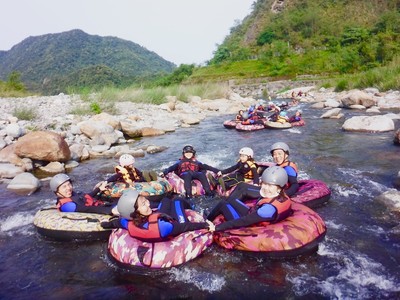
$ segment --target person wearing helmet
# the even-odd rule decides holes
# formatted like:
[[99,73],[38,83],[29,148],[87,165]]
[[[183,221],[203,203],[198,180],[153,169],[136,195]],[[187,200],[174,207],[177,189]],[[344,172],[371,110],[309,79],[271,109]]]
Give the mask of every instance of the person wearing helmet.
[[179,198],[171,199],[165,198],[161,201],[157,210],[153,210],[150,206],[150,201],[145,197],[140,195],[136,190],[129,189],[124,191],[118,202],[117,206],[120,217],[110,221],[102,222],[101,225],[104,228],[122,228],[128,231],[131,236],[140,240],[150,242],[156,242],[165,240],[178,235],[184,232],[202,229],[214,229],[214,225],[209,221],[193,223],[188,220],[185,214],[185,209],[190,209],[190,205],[185,199]]
[[193,197],[192,192],[192,181],[196,179],[200,181],[204,189],[206,196],[214,196],[215,192],[211,190],[210,185],[206,177],[205,172],[207,169],[215,173],[219,173],[219,170],[211,166],[204,164],[197,160],[195,156],[196,152],[192,145],[185,145],[182,151],[182,156],[176,163],[169,167],[163,170],[160,176],[164,176],[171,172],[175,172],[179,177],[183,179],[184,183],[185,194],[187,199],[191,199]]
[[131,184],[135,182],[148,182],[153,180],[157,180],[157,176],[156,172],[152,171],[144,171],[142,172],[134,166],[135,159],[132,155],[128,154],[122,154],[119,159],[119,164],[115,168],[115,174],[108,178],[106,182],[124,182],[128,184]]
[[285,189],[285,191],[288,196],[292,196],[294,194],[298,191],[299,185],[297,178],[298,174],[298,169],[297,165],[293,162],[289,160],[289,154],[290,150],[288,144],[281,142],[275,142],[271,147],[270,152],[272,156],[274,162],[278,166],[284,168],[288,175],[288,183]]
[[[94,213],[112,215],[117,213],[116,209],[111,204],[105,203],[95,198],[97,192],[95,190],[90,193],[86,194],[78,192],[73,191],[73,186],[70,177],[63,173],[61,173],[54,176],[50,181],[50,189],[56,194],[57,198],[56,204],[58,209],[62,212],[75,212]],[[99,186],[100,191],[105,189],[105,183]]]
[[276,122],[282,123],[283,124],[289,122],[289,117],[288,119],[287,112],[285,111],[281,111],[277,117]]
[[238,123],[242,121],[243,121],[243,115],[244,111],[243,110],[239,110],[237,115],[235,117],[235,121]]
[[289,106],[287,102],[285,101],[283,101],[279,106],[281,110],[285,110],[288,109]]
[[[254,186],[259,184],[259,176],[257,172],[257,166],[254,161],[254,154],[252,149],[248,147],[244,147],[239,150],[239,159],[236,164],[230,167],[223,170],[218,174],[219,176],[218,182],[224,192],[230,189],[235,186],[241,182],[253,182]],[[210,173],[208,177],[212,185],[216,186],[217,182],[213,176]],[[221,176],[223,174],[229,174],[225,176]]]
[[295,113],[295,115],[294,115],[289,118],[289,122],[291,123],[300,122],[302,119],[302,112],[301,110],[297,110]]
[[291,203],[291,199],[285,194],[284,190],[288,177],[286,172],[283,168],[276,166],[272,166],[264,171],[261,178],[262,181],[257,202],[254,206],[248,206],[240,200],[230,196],[227,200],[220,201],[213,209],[207,217],[208,220],[213,221],[219,214],[223,214],[226,221],[215,226],[215,231],[220,231],[249,226],[263,222],[274,223],[281,221],[285,219],[292,214]]

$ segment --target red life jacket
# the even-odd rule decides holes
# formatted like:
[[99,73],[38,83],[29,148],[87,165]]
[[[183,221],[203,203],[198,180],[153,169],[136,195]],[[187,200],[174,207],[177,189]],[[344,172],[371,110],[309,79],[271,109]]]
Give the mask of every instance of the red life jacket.
[[183,158],[180,159],[180,161],[178,169],[178,175],[180,175],[185,172],[189,171],[193,171],[195,172],[199,171],[199,165],[196,159],[194,158],[188,159],[183,157]]
[[99,206],[104,204],[104,202],[93,198],[89,195],[88,194],[84,194],[82,198],[82,195],[74,195],[69,198],[59,198],[57,202],[57,208],[60,209],[62,205],[63,205],[69,202],[82,203],[86,206]]
[[163,238],[161,237],[158,225],[158,220],[161,216],[163,214],[157,213],[153,213],[149,216],[148,221],[148,227],[147,229],[136,226],[131,220],[128,224],[128,231],[131,236],[140,240],[144,241],[155,242],[165,240],[169,238]]
[[255,209],[261,208],[260,207],[264,204],[268,204],[266,203],[273,205],[276,209],[277,211],[275,216],[273,220],[269,222],[261,222],[261,224],[265,224],[265,225],[278,222],[284,219],[285,219],[292,214],[291,203],[292,203],[290,198],[286,196],[285,197],[281,196],[279,196],[272,199],[268,198],[263,198],[259,200],[256,204]]

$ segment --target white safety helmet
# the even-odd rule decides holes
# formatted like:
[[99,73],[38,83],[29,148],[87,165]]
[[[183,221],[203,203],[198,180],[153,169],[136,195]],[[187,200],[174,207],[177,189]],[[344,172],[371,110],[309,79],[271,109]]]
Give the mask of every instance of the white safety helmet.
[[287,153],[289,156],[289,150],[290,150],[288,145],[286,143],[282,142],[276,142],[278,143],[274,143],[271,147],[270,152],[272,156],[274,150],[280,149]]
[[270,166],[272,167],[268,167],[263,173],[261,179],[263,183],[267,184],[271,184],[280,186],[282,188],[287,184],[288,180],[288,176],[286,171],[282,167],[276,166]]
[[252,149],[248,147],[243,147],[245,148],[241,148],[239,152],[240,155],[246,155],[251,158],[253,158],[254,154],[253,150]]
[[132,218],[131,214],[136,211],[135,206],[135,205],[139,196],[139,192],[133,189],[128,189],[124,191],[117,204],[117,209],[121,217],[128,219],[132,219]]
[[134,164],[135,163],[135,159],[132,155],[128,154],[124,154],[120,156],[119,160],[119,164],[123,167],[129,166]]
[[59,173],[61,174],[56,174],[50,181],[50,188],[53,192],[57,192],[59,186],[66,182],[71,180],[69,176],[63,173]]

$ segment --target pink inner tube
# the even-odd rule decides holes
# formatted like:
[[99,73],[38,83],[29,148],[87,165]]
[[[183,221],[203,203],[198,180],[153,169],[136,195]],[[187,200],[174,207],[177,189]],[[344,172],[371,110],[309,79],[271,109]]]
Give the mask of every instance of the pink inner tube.
[[[179,177],[176,173],[172,172],[171,172],[166,175],[166,177],[173,189],[172,191],[175,193],[180,194],[185,194],[184,182],[182,178]],[[197,196],[204,195],[205,193],[204,189],[200,181],[198,180],[192,180],[192,194],[193,196]]]
[[[220,246],[227,249],[256,252],[260,252],[269,257],[291,257],[303,254],[317,249],[318,245],[323,239],[326,233],[326,225],[320,216],[314,211],[302,204],[292,203],[293,215],[280,222],[271,224],[258,224],[254,226],[246,227],[218,232],[214,234],[214,240]],[[225,220],[222,216],[218,216],[214,223],[218,224]]]
[[237,124],[236,120],[227,120],[223,122],[223,126],[226,128],[230,129],[234,129],[238,123]]
[[320,205],[326,202],[330,199],[331,192],[327,185],[322,181],[314,179],[308,180],[299,180],[299,190],[295,194],[290,197],[292,200],[294,202],[303,204],[309,207],[315,207]]
[[253,131],[260,130],[265,128],[264,125],[260,124],[244,125],[240,123],[238,123],[235,128],[239,131]]
[[[127,230],[123,229],[116,229],[111,233],[108,244],[108,255],[120,266],[126,268],[143,268],[164,269],[180,265],[189,261],[197,257],[201,254],[212,244],[213,240],[212,234],[205,229],[187,232],[181,234],[169,240],[158,242],[145,242],[137,239],[130,236]],[[192,210],[186,210],[185,212],[190,222],[204,222],[203,216]]]

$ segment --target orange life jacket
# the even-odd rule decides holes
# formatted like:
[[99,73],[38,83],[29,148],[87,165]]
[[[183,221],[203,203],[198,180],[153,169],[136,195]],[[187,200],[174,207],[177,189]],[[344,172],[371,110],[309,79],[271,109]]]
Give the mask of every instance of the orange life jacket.
[[271,199],[269,198],[263,198],[259,200],[256,204],[255,209],[261,208],[260,207],[264,204],[268,204],[266,203],[273,205],[276,209],[277,211],[275,216],[273,220],[269,222],[262,222],[262,224],[266,224],[265,225],[278,222],[286,218],[292,214],[291,203],[292,203],[290,198],[286,196],[285,197],[281,196],[276,197]]
[[141,178],[134,167],[128,169],[119,165],[118,164],[115,168],[115,172],[122,174],[123,178],[126,183],[130,183],[140,181],[141,179]]
[[256,164],[252,161],[249,160],[245,162],[247,163],[249,167],[249,171],[248,172],[244,174],[244,178],[249,180],[254,178],[253,174],[251,170],[252,168],[256,168],[257,170],[257,168]]
[[153,213],[149,216],[148,221],[148,228],[143,228],[136,226],[131,220],[128,224],[128,231],[131,236],[140,240],[144,241],[155,242],[167,239],[161,237],[158,225],[158,220],[161,216],[163,214],[159,213]]
[[178,169],[178,175],[180,175],[185,172],[190,171],[195,171],[195,172],[199,171],[199,165],[196,159],[194,158],[188,159],[184,157],[183,156],[180,160],[179,166]]

